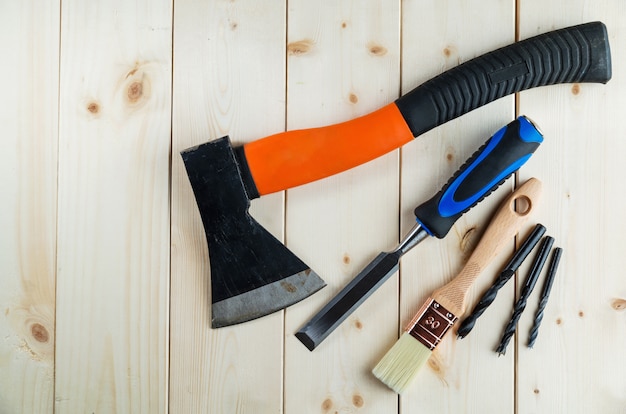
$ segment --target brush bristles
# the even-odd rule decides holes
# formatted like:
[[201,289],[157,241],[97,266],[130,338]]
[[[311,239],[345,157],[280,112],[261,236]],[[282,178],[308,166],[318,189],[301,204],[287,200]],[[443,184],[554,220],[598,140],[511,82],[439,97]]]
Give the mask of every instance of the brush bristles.
[[398,394],[402,394],[432,354],[432,351],[409,334],[405,332],[374,368],[372,373],[381,381]]

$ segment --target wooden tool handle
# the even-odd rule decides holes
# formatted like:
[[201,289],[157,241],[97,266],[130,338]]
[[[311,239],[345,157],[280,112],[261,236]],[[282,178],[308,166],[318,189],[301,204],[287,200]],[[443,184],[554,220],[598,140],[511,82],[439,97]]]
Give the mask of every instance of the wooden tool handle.
[[[466,297],[472,284],[479,275],[515,235],[527,220],[532,212],[536,209],[536,205],[540,198],[542,187],[541,182],[535,178],[531,178],[505,199],[495,214],[477,246],[461,271],[452,281],[433,292],[432,298],[458,317],[464,313],[466,306]],[[519,205],[516,212],[516,201]]]

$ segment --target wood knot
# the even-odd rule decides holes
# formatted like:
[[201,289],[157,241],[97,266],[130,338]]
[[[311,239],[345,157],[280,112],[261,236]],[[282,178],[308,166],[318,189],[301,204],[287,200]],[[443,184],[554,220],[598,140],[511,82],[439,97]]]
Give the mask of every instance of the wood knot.
[[349,255],[347,254],[346,253],[343,257],[343,263],[347,265],[349,265],[351,263],[351,259]]
[[450,58],[451,56],[455,55],[457,51],[455,46],[449,45],[442,50],[443,54],[446,58]]
[[584,313],[583,311],[579,311],[578,316],[582,318],[583,316],[584,318]]
[[373,56],[377,56],[378,57],[386,55],[388,51],[385,47],[379,44],[372,42],[371,42],[367,45],[369,53]]
[[445,158],[448,162],[452,162],[455,158],[456,152],[454,147],[450,145],[451,146],[447,146],[445,154]]
[[540,390],[539,389],[535,389],[533,390],[534,394],[539,394],[540,392]]
[[143,82],[139,81],[134,81],[128,86],[127,91],[127,95],[130,102],[133,103],[137,102],[143,95]]
[[559,325],[561,325],[563,322],[561,318],[557,318],[556,320],[556,324]]
[[357,319],[354,323],[355,326],[357,330],[361,330],[363,327],[363,325],[361,321]]
[[328,411],[329,410],[333,407],[333,403],[331,399],[329,398],[328,398],[324,400],[321,406],[321,407],[324,411]]
[[352,93],[349,96],[349,101],[353,104],[359,103],[358,102],[358,98],[356,94]]
[[120,83],[118,87],[118,98],[134,109],[138,109],[147,103],[151,95],[151,80],[148,71],[155,66],[149,62],[142,62],[136,61],[134,66],[125,74],[124,78]]
[[428,364],[433,371],[437,372],[441,372],[441,368],[436,358],[429,358],[428,360]]
[[287,51],[289,55],[294,55],[296,56],[308,53],[312,48],[314,44],[313,40],[308,39],[305,39],[293,42],[292,42],[287,45]]
[[48,331],[44,326],[39,323],[34,323],[31,327],[31,333],[34,339],[39,342],[43,343],[47,343],[49,340],[50,336]]
[[355,407],[359,408],[363,406],[364,404],[364,400],[362,396],[358,394],[354,394],[356,395],[353,395],[352,402]]
[[622,311],[626,310],[626,300],[624,299],[614,299],[612,302],[611,306],[617,311]]
[[572,86],[571,91],[573,95],[578,95],[580,92],[580,85],[576,83]]
[[347,29],[347,22],[343,21],[345,22],[342,22],[341,27],[345,29],[346,27]]
[[91,102],[87,105],[87,109],[88,111],[89,112],[95,115],[95,114],[99,113],[100,109],[99,104],[96,102]]

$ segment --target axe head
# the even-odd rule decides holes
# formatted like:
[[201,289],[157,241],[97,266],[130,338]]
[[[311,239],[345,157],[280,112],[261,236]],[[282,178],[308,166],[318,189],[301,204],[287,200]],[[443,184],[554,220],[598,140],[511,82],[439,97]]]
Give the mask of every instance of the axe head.
[[249,215],[250,198],[258,197],[245,163],[245,158],[237,157],[228,137],[224,137],[186,150],[181,153],[199,209],[205,232],[209,251],[212,307],[212,327],[216,328],[248,321],[282,309],[303,299],[325,286],[325,282],[304,263]]

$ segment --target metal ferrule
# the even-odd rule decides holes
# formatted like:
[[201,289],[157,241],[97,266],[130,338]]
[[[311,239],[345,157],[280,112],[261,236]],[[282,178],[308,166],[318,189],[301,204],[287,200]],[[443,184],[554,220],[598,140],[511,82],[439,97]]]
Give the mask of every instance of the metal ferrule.
[[397,252],[403,255],[414,247],[426,238],[430,236],[428,232],[418,223],[416,223],[393,252],[393,253]]

